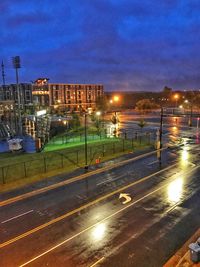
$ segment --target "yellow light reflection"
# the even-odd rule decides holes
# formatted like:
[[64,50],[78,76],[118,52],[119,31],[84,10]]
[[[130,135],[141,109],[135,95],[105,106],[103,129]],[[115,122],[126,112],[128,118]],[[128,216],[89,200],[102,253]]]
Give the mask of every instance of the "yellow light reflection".
[[190,156],[189,152],[185,146],[181,152],[180,157],[180,163],[182,167],[187,167],[189,162],[189,156]]
[[184,149],[183,151],[182,149],[181,156],[181,161],[187,161],[189,157],[189,155],[188,151]]
[[106,226],[105,223],[101,223],[97,225],[96,225],[92,232],[92,237],[94,241],[98,241],[102,240],[105,235],[106,230]]
[[168,197],[169,201],[174,202],[178,202],[181,198],[183,191],[183,179],[181,178],[179,178],[169,184],[168,189]]

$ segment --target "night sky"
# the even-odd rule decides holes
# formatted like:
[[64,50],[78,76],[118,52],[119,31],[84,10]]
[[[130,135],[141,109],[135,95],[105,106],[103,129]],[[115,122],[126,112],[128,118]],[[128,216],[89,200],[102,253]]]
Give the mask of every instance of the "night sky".
[[194,0],[59,0],[0,0],[0,60],[4,60],[6,77],[6,83],[15,83],[15,73],[12,67],[11,57],[19,55],[21,59],[20,82],[29,82],[39,77],[48,77],[50,82],[69,83],[101,83],[105,85],[105,90],[134,91],[144,90],[149,91],[161,91],[165,85],[177,89],[200,89],[200,0]]

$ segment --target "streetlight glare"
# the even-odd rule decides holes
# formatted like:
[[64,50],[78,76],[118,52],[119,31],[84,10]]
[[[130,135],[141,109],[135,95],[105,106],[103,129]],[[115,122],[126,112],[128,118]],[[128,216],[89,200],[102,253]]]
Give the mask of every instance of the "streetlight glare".
[[179,100],[179,95],[177,93],[176,95],[175,93],[174,98],[176,102],[176,106],[177,108],[178,98]]
[[178,99],[179,97],[178,93],[177,95],[176,93],[174,96],[175,99]]
[[117,96],[113,96],[115,97],[113,98],[115,102],[118,102],[119,100],[119,96],[115,95]]
[[99,112],[98,110],[96,113],[97,116],[100,116],[101,114],[100,110]]

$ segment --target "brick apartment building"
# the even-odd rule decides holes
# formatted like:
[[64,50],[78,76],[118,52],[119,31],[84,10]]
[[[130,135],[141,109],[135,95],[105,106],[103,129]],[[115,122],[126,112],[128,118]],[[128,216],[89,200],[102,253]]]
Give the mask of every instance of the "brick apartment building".
[[97,99],[104,95],[104,90],[103,85],[99,84],[66,84],[48,83],[48,78],[39,78],[33,83],[32,88],[33,102],[39,105],[39,106],[48,107],[56,109],[57,108],[71,111],[74,110],[85,110],[88,108],[95,108]]

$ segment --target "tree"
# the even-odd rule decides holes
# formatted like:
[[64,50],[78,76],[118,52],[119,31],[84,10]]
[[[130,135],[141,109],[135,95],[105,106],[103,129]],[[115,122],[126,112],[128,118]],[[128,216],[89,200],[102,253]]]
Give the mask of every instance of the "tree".
[[152,102],[148,99],[143,99],[139,101],[136,103],[136,109],[141,112],[144,113],[150,111],[154,108],[158,108],[158,106],[154,103]]
[[98,96],[96,103],[96,109],[102,112],[102,114],[106,112],[108,109],[108,101],[106,96],[104,95],[99,97]]
[[75,113],[72,113],[72,120],[70,121],[70,125],[71,129],[74,129],[72,130],[77,131],[79,129],[80,125],[80,120],[79,116]]
[[97,134],[100,135],[101,129],[101,125],[102,121],[99,117],[99,115],[97,115],[94,113],[92,113],[90,117],[92,122],[93,122],[94,125],[97,130]]
[[143,120],[145,119],[141,119],[138,124],[138,125],[141,129],[142,132],[142,130],[144,127],[144,125],[145,127],[147,123]]
[[116,114],[111,117],[111,121],[115,126],[119,121],[119,120]]
[[111,121],[113,125],[114,123],[115,128],[113,133],[116,138],[117,130],[117,125],[119,122],[119,120],[117,114],[116,113],[111,117]]

